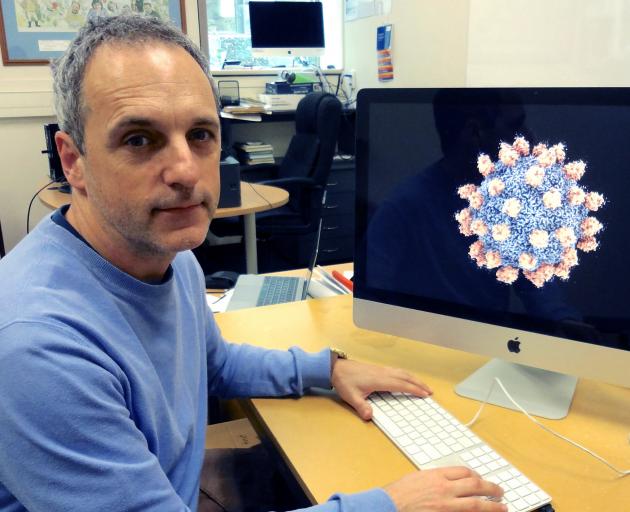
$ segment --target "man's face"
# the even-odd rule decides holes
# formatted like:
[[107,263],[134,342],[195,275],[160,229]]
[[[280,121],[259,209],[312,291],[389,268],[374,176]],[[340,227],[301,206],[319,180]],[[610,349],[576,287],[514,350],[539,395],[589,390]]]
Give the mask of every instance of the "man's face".
[[157,43],[148,45],[105,45],[96,50],[86,69],[84,84],[85,122],[85,154],[82,158],[85,178],[85,191],[88,207],[83,215],[104,241],[136,256],[158,257],[173,256],[176,252],[197,247],[204,239],[218,201],[220,142],[219,122],[212,90],[208,79],[194,59],[182,48]]

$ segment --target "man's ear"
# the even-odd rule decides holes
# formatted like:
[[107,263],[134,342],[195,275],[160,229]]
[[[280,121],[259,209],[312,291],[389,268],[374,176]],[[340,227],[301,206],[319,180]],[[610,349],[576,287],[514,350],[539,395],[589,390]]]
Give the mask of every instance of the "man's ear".
[[62,166],[66,179],[73,189],[80,190],[85,190],[84,163],[84,159],[75,143],[68,133],[60,131],[55,133],[55,142]]

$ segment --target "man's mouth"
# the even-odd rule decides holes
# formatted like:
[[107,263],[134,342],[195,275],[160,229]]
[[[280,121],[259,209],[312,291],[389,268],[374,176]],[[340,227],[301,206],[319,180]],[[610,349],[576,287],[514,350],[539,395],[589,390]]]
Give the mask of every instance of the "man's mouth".
[[194,203],[192,204],[188,204],[170,207],[168,208],[161,208],[162,211],[182,211],[191,210],[193,209],[201,206],[201,203]]

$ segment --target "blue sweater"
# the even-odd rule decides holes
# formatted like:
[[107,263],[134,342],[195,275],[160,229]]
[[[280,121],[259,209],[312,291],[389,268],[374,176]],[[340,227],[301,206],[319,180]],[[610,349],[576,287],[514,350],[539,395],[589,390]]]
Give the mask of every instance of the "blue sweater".
[[[302,395],[310,386],[330,387],[328,351],[310,356],[297,347],[287,351],[272,351],[224,341],[206,304],[203,277],[191,252],[179,253],[160,284],[143,283],[114,267],[67,229],[47,218],[0,262],[0,511],[195,511],[203,456],[208,394],[223,397]],[[382,490],[376,489],[359,494],[333,496],[329,502],[309,509],[315,512],[394,511],[393,503]]]

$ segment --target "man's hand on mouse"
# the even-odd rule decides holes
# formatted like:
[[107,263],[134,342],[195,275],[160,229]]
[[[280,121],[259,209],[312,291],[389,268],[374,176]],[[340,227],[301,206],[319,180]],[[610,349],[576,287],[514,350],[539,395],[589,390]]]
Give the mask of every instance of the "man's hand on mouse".
[[484,480],[474,471],[465,467],[448,467],[414,472],[389,485],[384,488],[394,503],[398,512],[506,512],[508,506],[488,498],[499,500],[503,495],[503,490],[495,484]]

